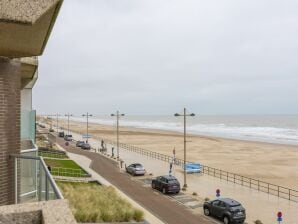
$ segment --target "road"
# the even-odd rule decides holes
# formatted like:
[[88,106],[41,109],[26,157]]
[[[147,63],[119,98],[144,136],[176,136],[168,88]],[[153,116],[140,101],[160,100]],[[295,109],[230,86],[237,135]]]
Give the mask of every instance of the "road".
[[136,181],[132,181],[127,174],[121,173],[119,169],[114,162],[107,158],[99,154],[89,151],[85,151],[81,149],[76,147],[73,143],[66,147],[64,139],[52,137],[53,138],[49,140],[56,141],[60,145],[64,147],[67,151],[81,155],[84,155],[92,161],[90,168],[92,169],[116,187],[156,216],[164,222],[170,224],[213,224],[216,223],[203,216],[192,213],[191,210],[171,199],[153,191],[151,188],[146,188],[140,183]]

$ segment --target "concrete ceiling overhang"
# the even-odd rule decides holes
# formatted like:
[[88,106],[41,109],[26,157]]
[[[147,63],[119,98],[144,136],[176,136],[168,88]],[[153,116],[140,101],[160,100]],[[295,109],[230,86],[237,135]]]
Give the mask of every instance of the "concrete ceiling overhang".
[[0,0],[0,56],[12,58],[28,57],[41,55],[43,52],[49,37],[59,11],[63,0]]
[[36,81],[37,77],[38,64],[38,60],[37,57],[28,57],[26,58],[22,58],[20,59],[21,65],[21,73],[20,71],[21,77],[21,88],[32,88],[34,85]]

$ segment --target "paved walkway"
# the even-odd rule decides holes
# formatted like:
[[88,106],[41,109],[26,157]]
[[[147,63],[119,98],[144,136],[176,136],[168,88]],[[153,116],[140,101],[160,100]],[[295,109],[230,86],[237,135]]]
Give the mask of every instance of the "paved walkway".
[[[165,197],[154,191],[150,188],[143,187],[142,182],[132,181],[127,174],[120,172],[118,167],[110,159],[106,158],[99,154],[79,149],[72,144],[67,147],[65,147],[68,152],[74,153],[85,156],[92,161],[91,168],[107,180],[145,208],[151,212],[164,222],[171,224],[181,224],[185,223],[190,224],[211,224],[215,222],[203,216],[192,213],[190,209],[188,209],[184,206],[172,200],[171,201],[169,197]],[[57,141],[60,145],[64,145],[64,140],[57,138]]]

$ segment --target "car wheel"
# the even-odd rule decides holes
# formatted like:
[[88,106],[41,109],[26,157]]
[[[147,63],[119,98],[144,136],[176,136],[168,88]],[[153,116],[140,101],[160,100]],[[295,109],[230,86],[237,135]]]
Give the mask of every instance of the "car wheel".
[[165,194],[166,194],[166,189],[164,188],[162,188],[162,193]]
[[226,215],[223,220],[224,224],[230,224],[230,221],[228,217]]
[[157,188],[156,187],[154,183],[151,184],[152,188],[153,189]]
[[204,210],[204,215],[209,216],[210,216],[210,212],[209,208],[205,207]]

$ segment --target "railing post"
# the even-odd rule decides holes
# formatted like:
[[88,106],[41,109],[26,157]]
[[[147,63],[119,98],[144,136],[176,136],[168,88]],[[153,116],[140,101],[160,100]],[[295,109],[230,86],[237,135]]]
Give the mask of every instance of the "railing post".
[[222,177],[222,171],[220,169],[220,180]]
[[49,177],[45,176],[45,200],[48,201],[49,199],[49,195],[48,182],[48,178]]
[[270,190],[269,183],[267,183],[268,193],[268,195]]
[[289,189],[289,200],[291,200],[291,189]]
[[279,197],[280,189],[279,185],[278,187],[278,192],[277,190],[278,194],[278,198]]
[[234,184],[235,182],[235,174],[233,174],[234,180]]
[[259,186],[260,187],[259,183],[259,179],[258,182],[258,191],[260,190]]

